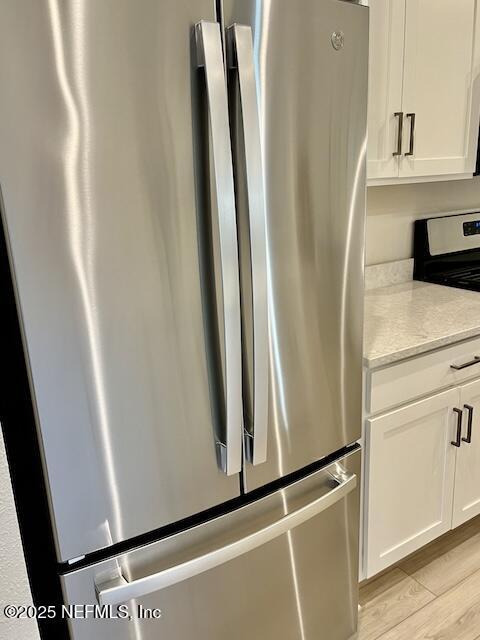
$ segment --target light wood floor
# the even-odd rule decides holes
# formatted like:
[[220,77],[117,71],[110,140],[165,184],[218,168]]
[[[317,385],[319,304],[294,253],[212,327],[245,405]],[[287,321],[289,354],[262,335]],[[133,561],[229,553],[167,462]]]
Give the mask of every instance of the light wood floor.
[[359,640],[480,640],[480,516],[447,534],[370,581],[362,584],[360,589]]

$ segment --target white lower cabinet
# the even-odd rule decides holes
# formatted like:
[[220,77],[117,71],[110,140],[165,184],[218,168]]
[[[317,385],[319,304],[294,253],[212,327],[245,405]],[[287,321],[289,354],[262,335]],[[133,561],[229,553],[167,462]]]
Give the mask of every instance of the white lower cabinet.
[[480,364],[478,358],[480,343],[478,338],[382,368],[366,372],[365,398],[366,418],[364,457],[363,529],[362,578],[369,578],[451,529],[480,514]]
[[463,411],[463,420],[460,446],[456,451],[456,468],[454,498],[452,526],[456,527],[466,521],[480,513],[480,379],[460,387],[460,406]]
[[[365,515],[366,529],[364,538],[366,577],[370,577],[447,531],[451,528],[457,448],[450,444],[456,435],[457,413],[453,410],[459,406],[459,390],[455,388],[395,410],[376,418],[366,420],[366,486]],[[476,391],[480,405],[480,383]]]

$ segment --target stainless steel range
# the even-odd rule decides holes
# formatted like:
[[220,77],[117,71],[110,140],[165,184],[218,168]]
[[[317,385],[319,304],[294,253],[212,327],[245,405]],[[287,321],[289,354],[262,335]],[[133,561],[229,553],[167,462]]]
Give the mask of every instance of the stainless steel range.
[[415,279],[459,288],[480,291],[480,212],[447,216],[416,221],[415,226],[414,256],[415,260],[414,271]]

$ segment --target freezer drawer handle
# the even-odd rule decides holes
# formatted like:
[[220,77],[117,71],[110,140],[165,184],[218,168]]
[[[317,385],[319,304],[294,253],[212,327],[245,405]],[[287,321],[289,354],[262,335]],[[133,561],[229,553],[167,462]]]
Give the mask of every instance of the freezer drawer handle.
[[246,424],[245,448],[249,461],[255,465],[265,462],[267,458],[268,400],[268,321],[266,203],[264,189],[264,176],[257,91],[254,63],[252,30],[250,26],[234,24],[227,31],[228,65],[230,69],[236,69],[238,74],[239,90],[243,127],[249,225],[253,321],[253,415],[252,424]]
[[316,516],[346,497],[357,485],[357,476],[344,471],[341,475],[329,476],[338,484],[325,495],[269,525],[241,539],[175,566],[169,568],[155,574],[130,582],[123,577],[103,584],[96,585],[97,599],[100,604],[115,605],[122,603],[134,598],[139,598],[186,580],[226,563],[271,541]]
[[225,442],[217,442],[220,465],[227,475],[240,473],[242,462],[242,414],[241,344],[239,266],[237,240],[232,153],[231,153],[227,90],[220,27],[218,23],[202,21],[195,26],[195,33],[197,53],[197,66],[204,68],[209,112],[212,145],[213,165],[218,217],[218,234],[223,297],[225,396]]

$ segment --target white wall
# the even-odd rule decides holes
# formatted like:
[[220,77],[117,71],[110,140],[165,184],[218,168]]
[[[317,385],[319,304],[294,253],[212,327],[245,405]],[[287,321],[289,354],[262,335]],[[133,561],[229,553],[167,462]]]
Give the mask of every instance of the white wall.
[[38,628],[34,620],[11,620],[4,617],[3,610],[6,604],[21,605],[28,605],[32,603],[21,542],[4,445],[0,429],[0,640],[39,640]]
[[412,257],[413,241],[413,221],[418,218],[448,213],[453,211],[480,210],[480,177],[475,179],[432,183],[409,184],[368,188],[367,201],[367,221],[366,264],[374,264]]

